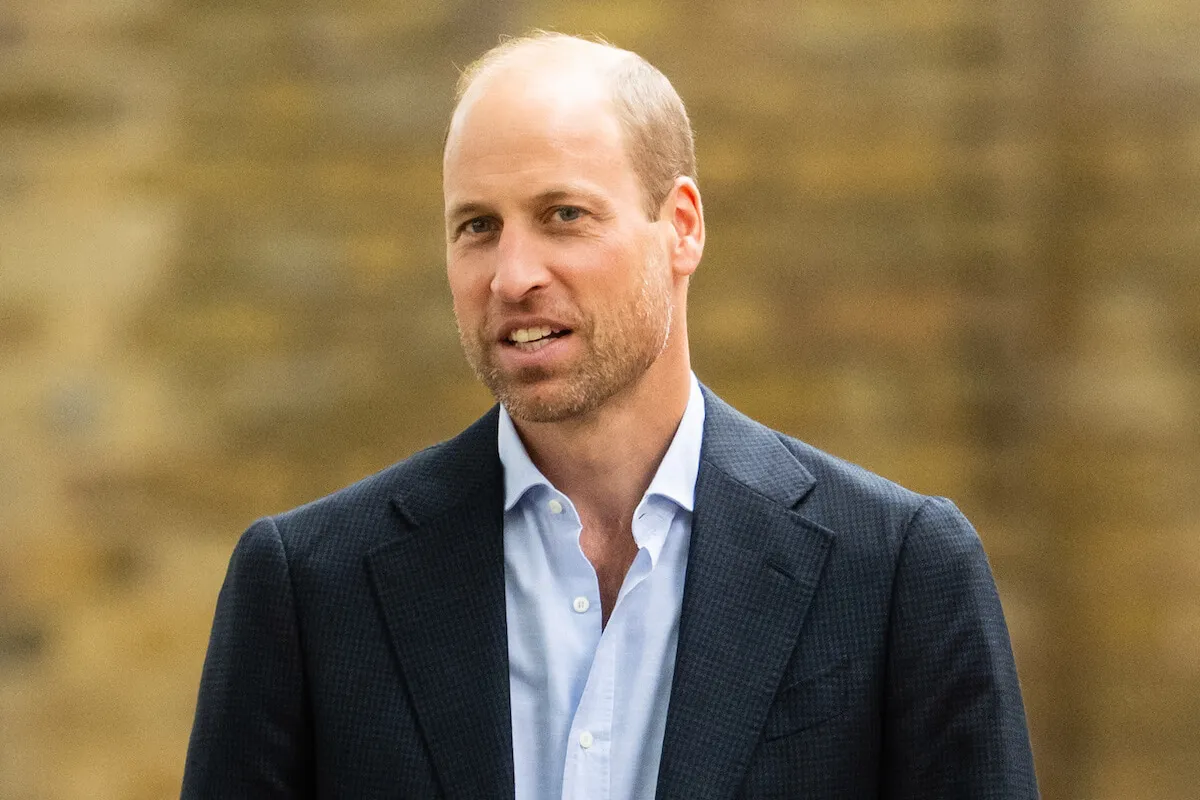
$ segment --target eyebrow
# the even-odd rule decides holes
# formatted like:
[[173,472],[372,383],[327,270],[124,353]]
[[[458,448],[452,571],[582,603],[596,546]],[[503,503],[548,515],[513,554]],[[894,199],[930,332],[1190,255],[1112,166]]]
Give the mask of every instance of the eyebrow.
[[483,203],[477,202],[468,202],[458,204],[453,207],[447,212],[446,217],[447,221],[455,220],[470,216],[474,216],[491,212],[491,208]]
[[607,208],[608,202],[600,194],[578,186],[570,186],[566,187],[556,187],[540,193],[532,199],[532,205],[539,206],[553,204],[574,198],[578,198],[589,204]]

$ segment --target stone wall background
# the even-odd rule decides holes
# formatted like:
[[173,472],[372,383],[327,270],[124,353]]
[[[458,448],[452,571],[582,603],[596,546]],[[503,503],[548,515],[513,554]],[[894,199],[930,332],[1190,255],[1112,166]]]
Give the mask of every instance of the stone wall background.
[[0,8],[0,797],[9,800],[176,797],[214,599],[234,540],[251,520],[323,494],[455,432],[489,404],[460,359],[444,282],[440,222],[440,146],[456,70],[498,39],[534,26],[601,34],[660,65],[688,102],[696,129],[711,241],[692,298],[693,359],[700,378],[757,418],[915,487],[954,498],[975,522],[990,552],[1015,639],[1044,794],[1053,799],[1192,798],[1200,778],[1200,414],[1200,6],[1183,0],[787,0],[587,3],[341,0],[7,0]]

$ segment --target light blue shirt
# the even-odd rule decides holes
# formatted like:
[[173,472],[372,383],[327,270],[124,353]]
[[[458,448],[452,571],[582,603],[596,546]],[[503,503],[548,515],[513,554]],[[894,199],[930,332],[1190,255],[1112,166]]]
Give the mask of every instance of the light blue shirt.
[[675,435],[633,517],[632,531],[639,550],[623,582],[608,622],[603,629],[598,578],[580,546],[581,521],[570,499],[552,486],[531,461],[506,410],[500,410],[498,447],[505,474],[504,555],[516,800],[629,800],[654,797],[671,688],[704,418],[704,403],[696,378],[692,374],[689,401]]

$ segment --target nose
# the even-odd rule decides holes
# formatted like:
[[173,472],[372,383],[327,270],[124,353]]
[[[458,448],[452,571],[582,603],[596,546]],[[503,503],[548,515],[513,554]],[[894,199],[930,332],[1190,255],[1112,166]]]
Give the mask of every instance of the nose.
[[495,270],[490,287],[493,294],[505,303],[518,303],[539,288],[543,288],[549,283],[550,273],[545,265],[544,256],[532,235],[511,225],[504,227],[497,245]]

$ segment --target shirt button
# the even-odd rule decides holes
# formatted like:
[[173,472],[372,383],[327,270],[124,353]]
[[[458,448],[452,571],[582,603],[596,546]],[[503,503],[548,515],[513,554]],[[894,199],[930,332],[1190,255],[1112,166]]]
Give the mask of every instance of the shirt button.
[[551,513],[557,515],[562,513],[563,509],[562,503],[556,499],[551,499],[548,503],[548,507]]
[[580,734],[579,741],[580,746],[584,749],[588,749],[594,744],[594,737],[590,732],[585,731]]
[[585,613],[590,607],[590,602],[586,596],[579,596],[574,599],[573,604],[573,609],[578,613]]

